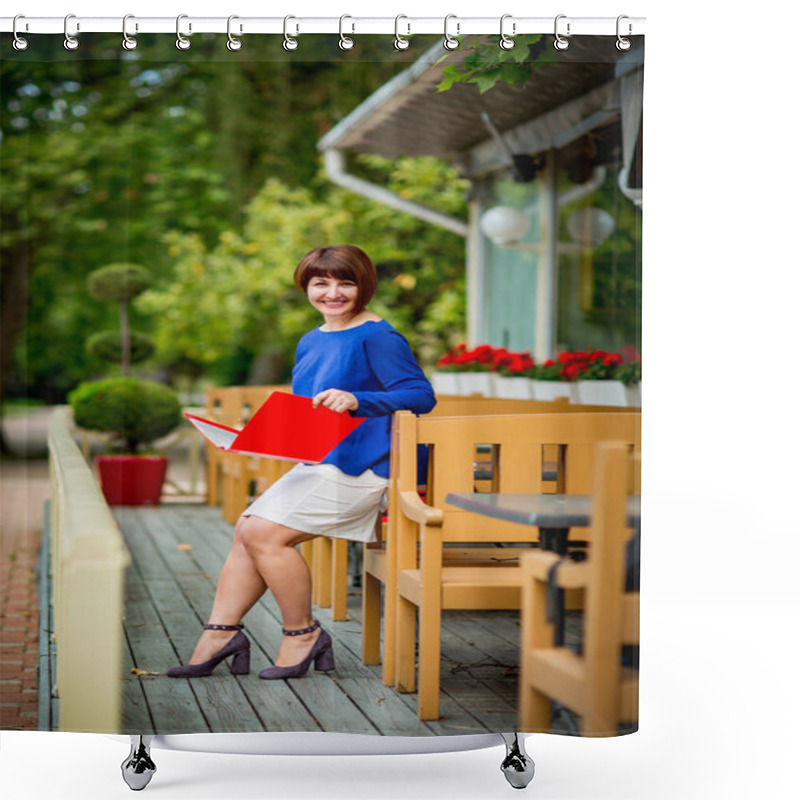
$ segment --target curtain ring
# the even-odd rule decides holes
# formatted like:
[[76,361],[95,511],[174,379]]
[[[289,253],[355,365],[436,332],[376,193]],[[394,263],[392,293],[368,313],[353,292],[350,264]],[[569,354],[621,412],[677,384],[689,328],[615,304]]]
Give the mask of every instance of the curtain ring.
[[[287,25],[289,20],[296,19],[293,15],[289,15],[284,18],[284,24],[283,28],[284,36],[283,48],[288,51],[295,51],[298,47],[298,40],[289,36],[287,30]],[[296,33],[299,33],[299,24],[297,27]]]
[[[616,33],[617,36],[616,47],[619,51],[626,51],[630,49],[631,43],[629,39],[622,37],[620,31],[622,19],[629,19],[629,17],[625,15],[621,15],[617,18]],[[632,31],[632,26],[630,22],[628,24],[628,35],[630,35]]]
[[[181,34],[180,28],[181,20],[189,17],[187,14],[179,14],[176,20],[176,45],[177,49],[184,51],[189,49],[191,46],[191,41],[186,37]],[[189,25],[189,31],[191,34],[191,22]]]
[[[457,15],[453,14],[449,14],[445,17],[444,26],[444,34],[443,47],[449,51],[454,51],[461,45],[457,38],[450,35],[448,31],[448,24],[450,19],[457,18]],[[460,31],[460,23],[456,22],[456,35],[458,35]]]
[[[127,51],[135,50],[138,45],[136,38],[129,36],[127,32],[127,21],[130,19],[135,19],[134,15],[128,14],[124,16],[122,24],[122,35],[123,33],[122,47]],[[138,32],[138,22],[135,27]]]
[[506,19],[512,18],[512,14],[505,14],[501,17],[500,24],[500,40],[499,44],[500,48],[507,51],[513,49],[515,45],[515,41],[512,37],[516,35],[516,23],[512,21],[512,33],[511,37],[505,35],[504,30],[504,23]]
[[[349,50],[353,48],[355,43],[353,39],[343,35],[343,23],[345,19],[352,19],[351,15],[341,15],[339,22],[339,37],[340,35],[339,46],[341,50]],[[352,26],[354,33],[354,22]]]
[[[399,19],[407,19],[407,15],[398,15],[395,19],[395,36],[394,47],[399,51],[404,51],[410,47],[410,41],[406,38],[399,35]],[[410,35],[410,24],[407,23],[408,31],[408,35]]]
[[[68,29],[69,19],[76,18],[76,14],[66,14],[64,22],[64,48],[70,51],[76,50],[79,46],[79,42],[77,38],[70,35]],[[76,25],[76,33],[79,29],[79,25]]]
[[[13,32],[13,48],[18,51],[23,51],[27,49],[29,45],[28,40],[18,34],[17,29],[17,21],[20,19],[25,19],[24,15],[19,14],[13,17],[13,24],[12,28]],[[26,31],[27,29],[27,22],[26,24]]]
[[[558,24],[560,19],[567,19],[565,14],[556,15],[554,27],[554,34],[555,38],[554,45],[555,49],[563,51],[569,48],[569,40],[558,33]],[[570,34],[570,23],[567,21],[567,38]]]
[[[242,47],[242,43],[241,39],[234,37],[231,32],[231,24],[234,19],[239,19],[239,17],[235,15],[231,15],[228,19],[227,24],[227,32],[228,40],[226,45],[230,52],[234,52],[239,51]],[[242,29],[240,25],[240,33]]]

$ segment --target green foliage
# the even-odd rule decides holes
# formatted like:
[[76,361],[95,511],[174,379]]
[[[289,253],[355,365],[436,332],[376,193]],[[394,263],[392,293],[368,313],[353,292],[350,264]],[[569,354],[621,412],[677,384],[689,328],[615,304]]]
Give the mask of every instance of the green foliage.
[[121,303],[128,303],[152,285],[152,278],[150,272],[145,268],[135,264],[111,264],[92,271],[87,278],[87,287],[90,294],[97,299]]
[[[240,229],[246,206],[270,176],[289,186],[309,186],[316,178],[319,163],[316,142],[337,121],[415,58],[417,53],[397,53],[378,37],[359,38],[356,53],[342,53],[331,36],[310,37],[300,57],[284,52],[278,38],[243,53],[228,53],[220,36],[196,35],[190,51],[178,52],[167,37],[143,37],[134,53],[122,50],[117,35],[94,34],[82,40],[79,54],[66,53],[57,37],[46,37],[23,53],[5,47],[0,57],[0,167],[3,177],[0,228],[0,283],[13,302],[1,318],[3,348],[15,359],[3,358],[1,387],[61,402],[69,389],[103,366],[85,358],[85,331],[110,327],[116,320],[116,309],[85,301],[85,280],[95,266],[117,261],[146,264],[161,283],[171,281],[172,261],[163,240],[168,231],[197,237],[205,248],[212,248],[223,231]],[[131,306],[131,325],[151,333],[159,321],[138,311],[138,301]],[[239,359],[234,344],[221,359]],[[157,355],[160,365],[174,363],[172,347],[170,359]],[[317,184],[312,194],[326,191]]]
[[[94,358],[111,363],[120,363],[123,356],[123,347],[121,331],[101,331],[90,336],[86,343],[87,352]],[[154,355],[155,347],[153,341],[149,336],[136,332],[130,332],[130,350],[129,363],[138,363],[146,360]]]
[[642,371],[641,362],[634,362],[624,364],[618,367],[614,377],[622,382],[627,386],[641,382]]
[[[168,253],[173,260],[172,279],[142,296],[139,306],[157,320],[156,339],[159,350],[167,360],[185,357],[205,365],[219,382],[231,381],[243,355],[249,362],[258,354],[269,354],[278,368],[270,380],[288,380],[297,339],[322,321],[291,281],[295,265],[308,250],[324,244],[353,243],[363,248],[376,261],[380,287],[369,307],[397,327],[407,337],[423,363],[431,364],[442,349],[463,336],[465,322],[464,243],[457,235],[329,184],[319,175],[320,188],[293,188],[276,179],[269,179],[247,207],[242,227],[223,231],[216,243],[208,247],[198,235],[174,233],[168,237]],[[352,169],[384,183],[392,191],[458,216],[465,214],[465,183],[448,164],[437,159],[399,159],[392,161],[375,156],[361,156]]]
[[[537,66],[555,62],[557,55],[554,49],[546,47],[543,34],[515,36],[516,46],[510,50],[499,48],[495,39],[490,40],[474,37],[472,49],[461,64],[453,64],[442,67],[443,79],[437,86],[439,92],[447,91],[459,83],[476,85],[482,94],[491,89],[499,82],[515,85],[524,85],[532,78]],[[441,58],[440,63],[454,57],[454,53],[450,53]]]
[[83,383],[69,394],[69,402],[72,408],[75,424],[85,429],[112,433],[117,445],[124,447],[127,452],[136,453],[140,446],[164,436],[174,429],[181,421],[181,406],[176,394],[164,385],[151,381],[128,378],[112,378],[105,380]]

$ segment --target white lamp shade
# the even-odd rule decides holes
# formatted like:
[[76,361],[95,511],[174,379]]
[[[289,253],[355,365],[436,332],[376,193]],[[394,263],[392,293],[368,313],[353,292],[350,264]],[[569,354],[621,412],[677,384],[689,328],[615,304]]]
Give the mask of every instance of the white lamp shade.
[[567,220],[566,225],[568,233],[573,240],[585,246],[600,246],[611,234],[615,228],[614,218],[607,212],[601,209],[592,207],[580,209],[573,213]]
[[517,242],[525,235],[530,225],[530,218],[523,212],[516,208],[505,206],[496,206],[485,212],[480,218],[480,226],[484,234],[497,244],[502,245]]

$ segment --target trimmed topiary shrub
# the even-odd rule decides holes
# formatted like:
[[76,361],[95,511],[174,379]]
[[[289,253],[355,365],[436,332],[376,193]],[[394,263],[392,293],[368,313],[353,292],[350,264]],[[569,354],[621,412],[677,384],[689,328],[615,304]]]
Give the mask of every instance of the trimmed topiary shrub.
[[121,377],[83,383],[69,395],[69,403],[72,408],[75,424],[81,428],[112,433],[115,445],[130,453],[136,453],[141,446],[164,436],[173,430],[182,420],[181,405],[175,393],[164,385],[152,381]]
[[[86,343],[87,352],[94,357],[113,363],[120,363],[123,359],[123,339],[120,331],[102,331],[91,335]],[[154,343],[150,337],[136,332],[130,332],[130,344],[129,363],[133,364],[146,360],[152,356],[155,351]]]
[[[95,352],[91,350],[91,340],[87,344],[90,354],[98,356],[102,359],[120,363],[122,376],[128,376],[130,364],[143,359],[135,357],[134,349],[136,345],[133,338],[138,336],[139,352],[146,336],[131,333],[128,319],[130,302],[152,285],[152,274],[143,266],[126,263],[116,263],[99,268],[90,273],[87,279],[87,288],[90,295],[96,298],[118,304],[120,312],[120,332],[118,336],[119,345],[114,347],[109,346],[111,339],[104,339],[102,344],[95,342]],[[151,352],[145,358],[149,356],[154,349],[151,344]],[[109,331],[107,336],[113,335]]]
[[140,265],[124,263],[106,265],[94,271],[87,278],[87,289],[92,297],[111,302],[128,303],[152,285],[152,278],[150,272]]

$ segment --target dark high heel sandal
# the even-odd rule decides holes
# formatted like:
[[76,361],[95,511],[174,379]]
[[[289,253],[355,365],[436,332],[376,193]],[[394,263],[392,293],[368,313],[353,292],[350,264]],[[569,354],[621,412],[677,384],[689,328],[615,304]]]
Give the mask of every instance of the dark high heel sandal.
[[[335,664],[331,637],[324,629],[320,629],[320,633],[307,656],[298,664],[287,667],[273,667],[262,670],[259,674],[259,678],[266,679],[279,679],[301,677],[305,675],[313,660],[316,671],[329,671],[334,669]],[[282,629],[283,635],[294,636],[310,633],[320,628],[320,623],[315,620],[313,625],[307,628],[295,630]]]
[[230,665],[230,672],[235,675],[245,675],[250,673],[250,642],[246,635],[242,633],[243,625],[224,625],[208,624],[204,626],[204,630],[233,630],[238,631],[216,654],[206,661],[196,665],[188,664],[171,668],[165,674],[170,677],[183,677],[188,678],[209,676],[218,664],[230,656],[234,656]]

